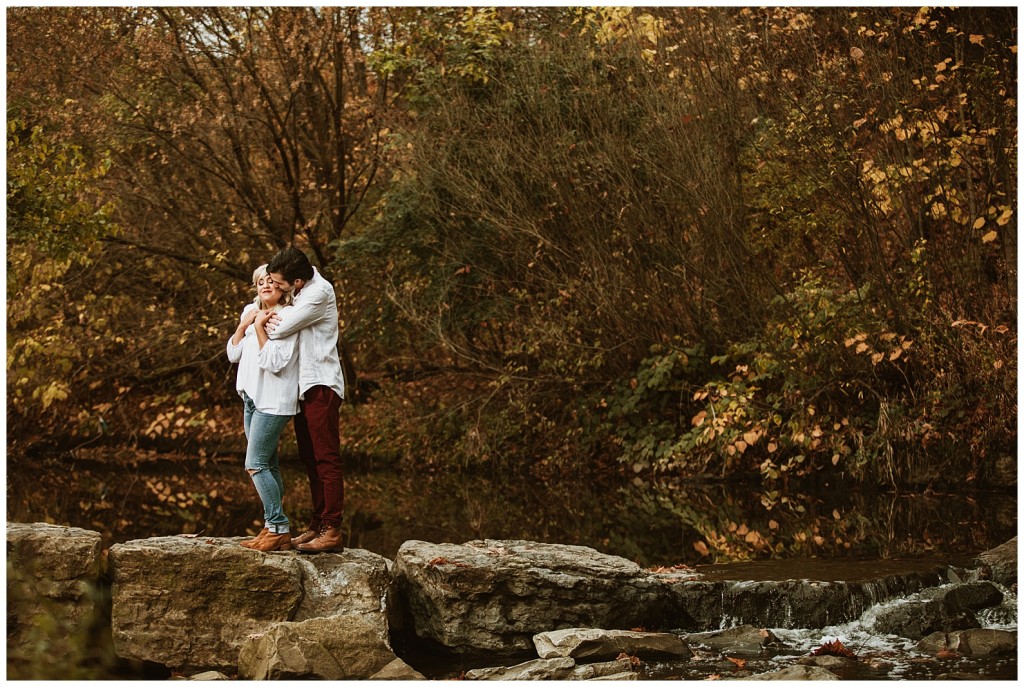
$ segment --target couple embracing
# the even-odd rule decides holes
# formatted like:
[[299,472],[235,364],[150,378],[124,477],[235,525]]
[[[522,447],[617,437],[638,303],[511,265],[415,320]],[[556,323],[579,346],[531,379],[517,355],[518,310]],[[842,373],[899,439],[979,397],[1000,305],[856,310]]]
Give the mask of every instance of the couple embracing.
[[[286,551],[293,548],[308,553],[342,550],[340,530],[344,494],[339,435],[339,412],[345,389],[337,348],[339,333],[338,314],[333,286],[319,274],[302,251],[290,246],[277,253],[268,264],[259,266],[252,275],[257,298],[243,309],[238,327],[227,343],[228,359],[239,364],[236,386],[244,405],[243,421],[247,443],[245,465],[264,507],[264,528],[255,538],[241,541],[241,546],[262,551]],[[280,436],[289,419],[293,417],[299,455],[308,474],[313,512],[308,529],[293,538],[282,504],[284,488],[276,449]]]

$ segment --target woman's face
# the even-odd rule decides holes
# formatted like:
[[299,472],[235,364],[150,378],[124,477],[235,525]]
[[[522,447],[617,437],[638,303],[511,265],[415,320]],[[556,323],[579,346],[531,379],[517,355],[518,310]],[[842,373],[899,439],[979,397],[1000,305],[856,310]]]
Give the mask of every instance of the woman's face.
[[267,274],[259,278],[256,285],[258,294],[263,303],[270,307],[276,306],[283,296],[284,292]]

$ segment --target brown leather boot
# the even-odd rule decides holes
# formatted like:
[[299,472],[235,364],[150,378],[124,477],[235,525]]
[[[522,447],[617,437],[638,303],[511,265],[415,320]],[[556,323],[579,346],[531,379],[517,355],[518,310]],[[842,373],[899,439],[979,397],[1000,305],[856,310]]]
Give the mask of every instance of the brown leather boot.
[[335,552],[339,552],[343,551],[339,529],[335,527],[328,526],[322,528],[316,538],[306,543],[296,546],[297,550],[304,553]]
[[292,544],[296,545],[308,543],[317,537],[319,533],[319,530],[310,528],[305,531],[301,534],[292,538]]
[[263,528],[261,532],[254,538],[246,540],[241,541],[240,545],[247,548],[253,548],[253,545],[261,541],[269,532],[268,528]]
[[291,538],[290,532],[286,532],[280,534],[268,533],[262,540],[251,547],[254,550],[263,552],[278,551],[287,551],[292,549]]

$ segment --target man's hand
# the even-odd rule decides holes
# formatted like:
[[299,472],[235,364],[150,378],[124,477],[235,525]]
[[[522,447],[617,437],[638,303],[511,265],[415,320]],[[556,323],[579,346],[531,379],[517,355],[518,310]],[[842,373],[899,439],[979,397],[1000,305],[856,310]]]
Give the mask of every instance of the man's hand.
[[268,320],[265,325],[265,328],[268,333],[272,332],[280,325],[281,321],[279,314],[275,312]]

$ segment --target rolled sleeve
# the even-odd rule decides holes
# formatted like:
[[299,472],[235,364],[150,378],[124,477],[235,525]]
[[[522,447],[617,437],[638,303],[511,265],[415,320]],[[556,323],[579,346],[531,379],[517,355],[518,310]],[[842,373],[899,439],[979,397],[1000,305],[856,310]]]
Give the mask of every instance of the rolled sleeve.
[[303,292],[302,299],[280,313],[281,323],[273,332],[268,332],[268,337],[272,340],[278,340],[291,335],[323,319],[325,306],[328,302],[328,295],[320,289],[312,289],[308,296]]

